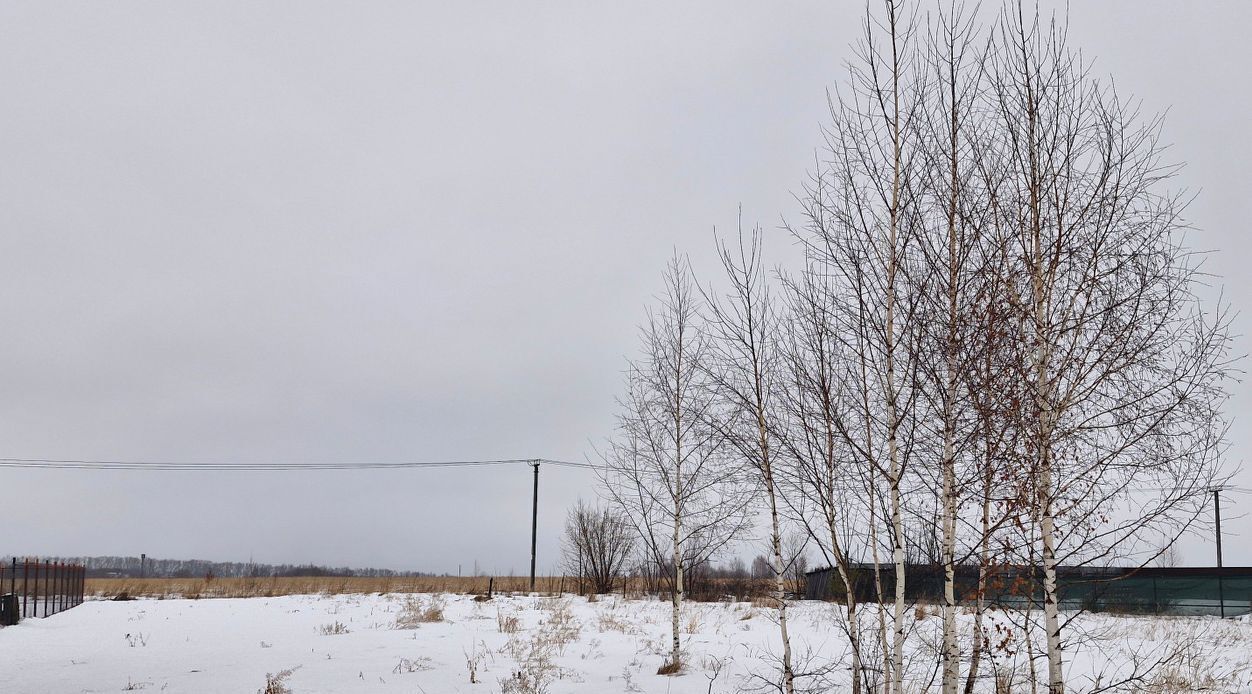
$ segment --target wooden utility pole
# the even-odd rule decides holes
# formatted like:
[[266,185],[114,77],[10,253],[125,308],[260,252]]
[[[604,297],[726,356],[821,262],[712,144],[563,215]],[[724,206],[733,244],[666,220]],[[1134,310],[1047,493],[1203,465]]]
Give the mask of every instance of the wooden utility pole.
[[535,592],[535,587],[536,550],[537,532],[537,519],[538,497],[539,473],[539,461],[535,460],[530,463],[533,468],[533,487],[532,520],[531,555],[530,570],[530,592]]
[[1220,496],[1221,488],[1214,488],[1213,493],[1215,509],[1217,569],[1218,577],[1219,608],[1221,617],[1225,619],[1224,592],[1224,586],[1222,548],[1220,504]]

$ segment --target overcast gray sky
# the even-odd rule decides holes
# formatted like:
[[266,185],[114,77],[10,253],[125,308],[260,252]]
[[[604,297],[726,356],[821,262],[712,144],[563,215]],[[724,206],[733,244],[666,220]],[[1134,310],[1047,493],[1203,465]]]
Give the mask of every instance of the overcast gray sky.
[[[810,166],[826,111],[826,89],[838,83],[863,9],[861,2],[818,3],[116,3],[4,2],[0,13],[0,456],[155,460],[422,460],[535,456],[582,461],[610,430],[624,359],[636,346],[635,329],[673,248],[690,252],[697,268],[710,266],[712,227],[733,227],[738,209],[768,228],[775,261],[789,258],[779,220],[797,213],[793,197]],[[228,474],[0,470],[0,550],[35,554],[102,554],[384,566],[439,571],[527,571],[530,472],[522,467],[466,470]],[[1074,2],[1071,37],[1149,111],[1170,110],[1164,133],[1186,168],[1179,182],[1201,192],[1189,215],[1236,310],[1252,305],[1246,228],[1252,213],[1250,2]],[[581,470],[547,469],[542,482],[540,570],[556,561],[556,530],[570,502],[595,495],[592,476]],[[1251,395],[1240,384],[1233,400],[1232,467],[1249,455]],[[1247,519],[1228,522],[1227,563],[1252,564]],[[1212,545],[1193,540],[1182,551],[1187,563],[1211,562]],[[1252,497],[1232,496],[1228,517],[1252,510]]]

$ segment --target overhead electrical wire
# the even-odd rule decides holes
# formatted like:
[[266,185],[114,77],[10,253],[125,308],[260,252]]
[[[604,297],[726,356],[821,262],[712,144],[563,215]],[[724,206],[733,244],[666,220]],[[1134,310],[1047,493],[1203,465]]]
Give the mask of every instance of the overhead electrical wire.
[[[538,458],[488,459],[484,460],[402,461],[288,461],[278,462],[206,461],[201,462],[160,460],[139,461],[135,460],[63,459],[47,458],[0,458],[0,468],[13,468],[55,470],[183,471],[264,472],[411,469],[474,467],[533,464],[571,468],[596,469],[601,467],[590,463]],[[1216,489],[1223,493],[1252,494],[1252,489],[1235,486],[1224,486]],[[1136,487],[1123,490],[1131,492],[1149,492],[1172,491],[1177,488],[1155,487]]]
[[596,468],[593,464],[540,458],[516,459],[420,461],[307,461],[261,462],[222,461],[205,461],[201,462],[158,460],[143,461],[34,458],[0,458],[0,468],[56,469],[155,471],[279,471],[334,470],[360,470],[442,468],[532,464],[577,468]]

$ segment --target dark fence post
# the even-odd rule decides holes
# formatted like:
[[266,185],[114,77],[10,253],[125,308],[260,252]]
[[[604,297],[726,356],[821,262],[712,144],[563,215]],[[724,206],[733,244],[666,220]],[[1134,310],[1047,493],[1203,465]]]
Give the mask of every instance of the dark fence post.
[[23,587],[22,610],[22,617],[24,618],[28,616],[29,576],[29,568],[30,570],[29,558],[25,558],[23,562]]

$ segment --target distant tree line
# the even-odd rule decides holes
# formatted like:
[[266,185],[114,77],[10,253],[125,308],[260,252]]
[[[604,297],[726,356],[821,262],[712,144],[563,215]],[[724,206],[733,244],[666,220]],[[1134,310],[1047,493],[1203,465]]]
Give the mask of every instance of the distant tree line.
[[88,578],[119,577],[133,578],[143,576],[157,578],[241,577],[408,577],[437,575],[432,573],[373,568],[327,567],[310,564],[268,564],[249,562],[217,562],[205,560],[161,559],[149,557],[145,560],[135,556],[96,556],[92,557],[40,557],[41,561],[62,562],[84,565]]

